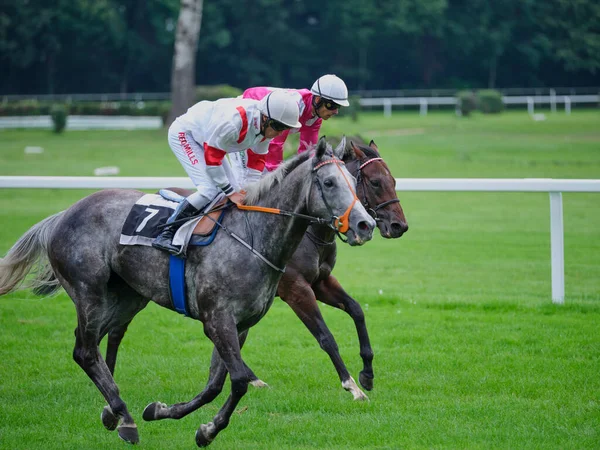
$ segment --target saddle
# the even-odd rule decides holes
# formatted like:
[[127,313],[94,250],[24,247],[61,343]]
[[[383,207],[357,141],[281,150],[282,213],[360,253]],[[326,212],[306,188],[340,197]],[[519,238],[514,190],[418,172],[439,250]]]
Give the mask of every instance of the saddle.
[[[164,225],[179,203],[185,198],[174,192],[162,189],[158,194],[147,194],[141,197],[132,208],[123,226],[119,242],[123,245],[141,245],[150,246],[161,231]],[[174,238],[174,245],[193,246],[205,246],[210,244],[214,239],[218,230],[217,224],[221,222],[226,211],[223,207],[227,201],[226,196],[218,196],[204,209],[209,211],[213,209],[218,209],[200,217],[193,218],[180,227]]]

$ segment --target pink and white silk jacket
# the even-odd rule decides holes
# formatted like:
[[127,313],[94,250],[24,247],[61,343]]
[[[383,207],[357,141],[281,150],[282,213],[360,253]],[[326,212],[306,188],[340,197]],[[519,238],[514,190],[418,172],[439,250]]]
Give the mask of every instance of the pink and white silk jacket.
[[[313,94],[307,89],[294,90],[289,88],[288,91],[293,93],[297,98],[300,114],[299,121],[302,125],[300,129],[287,130],[277,137],[271,140],[269,146],[265,164],[266,168],[270,171],[274,170],[280,165],[283,160],[283,147],[288,135],[295,132],[300,132],[300,143],[298,149],[298,153],[306,151],[308,147],[317,143],[319,131],[322,123],[322,119],[312,114],[312,102]],[[270,92],[278,88],[266,87],[254,87],[246,90],[241,97],[246,98],[260,100]]]

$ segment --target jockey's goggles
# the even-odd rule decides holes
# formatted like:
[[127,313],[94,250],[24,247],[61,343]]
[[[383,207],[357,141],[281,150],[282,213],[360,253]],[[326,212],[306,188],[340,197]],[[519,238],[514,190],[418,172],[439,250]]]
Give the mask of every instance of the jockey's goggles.
[[273,119],[270,119],[268,124],[274,131],[279,132],[290,129],[292,128],[283,123]]
[[323,103],[326,109],[331,111],[336,110],[340,108],[340,105],[330,100],[324,100]]

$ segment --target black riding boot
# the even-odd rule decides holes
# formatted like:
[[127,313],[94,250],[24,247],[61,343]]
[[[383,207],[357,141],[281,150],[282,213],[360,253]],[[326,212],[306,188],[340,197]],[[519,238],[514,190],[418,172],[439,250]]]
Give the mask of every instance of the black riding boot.
[[[198,210],[185,199],[178,205],[178,206],[166,222],[167,226],[163,230],[155,239],[152,244],[153,247],[175,255],[179,255],[181,251],[181,247],[173,245],[172,241],[177,230],[185,223],[185,219],[193,216],[199,212]],[[174,224],[173,222],[178,222]]]

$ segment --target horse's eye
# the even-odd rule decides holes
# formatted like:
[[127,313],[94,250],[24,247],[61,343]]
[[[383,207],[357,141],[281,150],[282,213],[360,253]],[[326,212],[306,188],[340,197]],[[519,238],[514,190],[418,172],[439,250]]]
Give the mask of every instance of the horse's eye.
[[333,187],[334,184],[332,180],[328,179],[324,181],[324,185],[329,188],[332,187]]
[[370,184],[374,187],[377,188],[381,186],[380,180],[376,179],[373,179],[369,180]]

